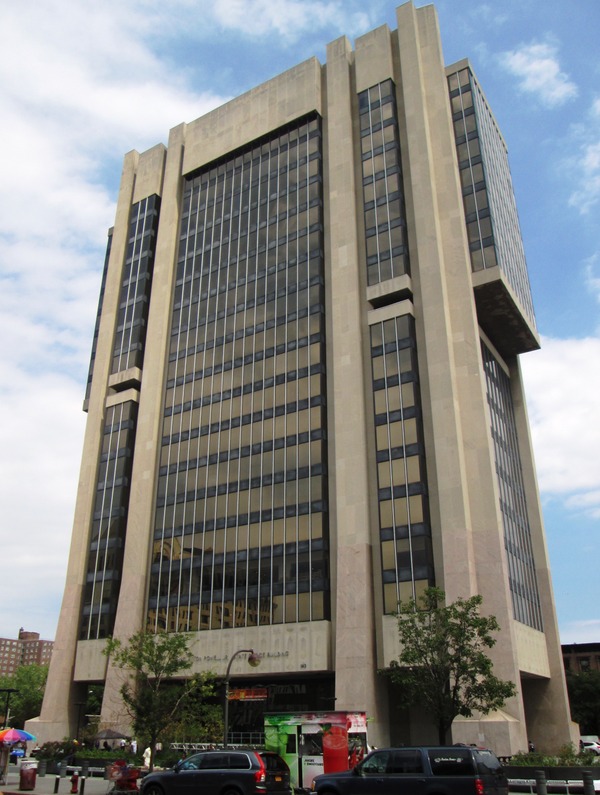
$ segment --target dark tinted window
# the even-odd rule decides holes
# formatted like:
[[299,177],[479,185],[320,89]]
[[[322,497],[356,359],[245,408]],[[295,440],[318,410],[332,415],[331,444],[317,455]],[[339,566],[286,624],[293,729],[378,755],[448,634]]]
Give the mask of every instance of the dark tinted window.
[[198,769],[202,766],[203,762],[203,756],[198,754],[193,756],[192,756],[182,762],[180,766],[180,770],[194,770]]
[[390,753],[389,751],[383,751],[381,752],[376,752],[368,756],[363,763],[359,766],[361,774],[368,775],[376,775],[386,772]]
[[392,752],[388,765],[387,773],[398,774],[410,774],[421,773],[423,769],[421,755],[418,751],[410,750],[401,750]]
[[250,764],[250,760],[246,754],[237,753],[233,753],[229,755],[229,762],[228,766],[232,769],[249,769],[251,765]]
[[276,754],[260,754],[266,769],[268,772],[277,771],[287,771],[288,769],[287,763],[279,756]]
[[497,773],[502,770],[502,766],[494,753],[488,750],[480,750],[475,752],[475,758],[480,773],[484,774],[489,773]]
[[202,756],[201,769],[228,769],[229,755],[224,753],[210,753]]
[[472,757],[472,752],[468,749],[451,748],[445,749],[428,750],[428,753],[433,774],[440,776],[467,775],[471,775],[475,773]]

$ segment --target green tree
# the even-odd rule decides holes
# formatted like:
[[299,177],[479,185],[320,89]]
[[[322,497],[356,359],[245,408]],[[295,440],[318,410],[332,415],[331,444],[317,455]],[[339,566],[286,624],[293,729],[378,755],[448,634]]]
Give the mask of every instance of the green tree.
[[566,678],[572,717],[580,726],[581,735],[600,735],[600,670],[592,670],[579,673],[566,672]]
[[173,742],[190,742],[221,743],[223,738],[223,707],[219,700],[214,697],[214,677],[205,675],[203,684],[186,699],[171,726],[170,738]]
[[188,647],[188,637],[180,633],[164,633],[154,634],[139,632],[132,636],[125,645],[116,639],[109,639],[104,651],[113,665],[127,672],[127,679],[119,690],[137,736],[147,741],[151,751],[150,770],[153,766],[156,743],[170,731],[183,705],[191,698],[208,697],[214,693],[214,680],[211,675],[197,675],[185,678],[185,673],[191,668],[194,658]]
[[401,648],[399,659],[392,662],[385,673],[399,686],[400,698],[403,706],[421,704],[437,724],[439,744],[445,744],[450,727],[457,716],[471,717],[475,710],[485,714],[503,706],[506,700],[515,694],[516,688],[512,682],[499,680],[492,672],[493,664],[485,652],[497,642],[492,634],[500,629],[495,616],[481,616],[482,597],[478,595],[465,599],[460,598],[449,605],[445,605],[445,594],[440,588],[427,588],[420,600],[410,600],[401,604],[397,618]]
[[[10,724],[16,728],[23,728],[25,721],[40,715],[48,671],[48,665],[31,664],[29,665],[19,666],[11,676],[0,677],[0,689],[10,688],[18,691],[11,694],[9,706],[10,712]],[[6,709],[3,703],[1,709],[3,714]]]

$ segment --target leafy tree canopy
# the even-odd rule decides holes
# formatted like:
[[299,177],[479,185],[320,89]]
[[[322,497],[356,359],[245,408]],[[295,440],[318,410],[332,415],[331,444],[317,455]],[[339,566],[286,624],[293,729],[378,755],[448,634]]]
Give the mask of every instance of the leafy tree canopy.
[[214,676],[208,673],[186,677],[186,673],[191,668],[194,658],[188,647],[188,637],[180,633],[163,633],[155,634],[140,632],[133,635],[125,645],[116,639],[109,639],[104,652],[110,659],[113,665],[126,671],[129,675],[119,691],[131,719],[133,728],[137,736],[147,742],[152,751],[151,766],[152,770],[156,743],[171,731],[179,719],[183,706],[191,700],[197,702],[213,695],[215,688]]
[[580,726],[580,732],[584,735],[600,735],[600,670],[591,670],[579,673],[566,672],[566,679],[571,709],[571,716]]
[[392,661],[386,673],[399,686],[400,698],[404,706],[421,704],[437,724],[439,743],[444,744],[453,721],[458,716],[471,717],[474,711],[486,714],[503,706],[506,700],[516,693],[515,683],[501,680],[494,675],[492,663],[486,653],[497,642],[492,633],[500,630],[495,616],[482,616],[480,612],[482,598],[479,594],[467,599],[459,598],[451,604],[445,605],[445,593],[439,588],[429,587],[419,600],[410,600],[401,604],[397,618],[402,652],[398,660]]
[[[18,691],[10,694],[9,704],[10,718],[10,725],[16,728],[23,728],[25,721],[38,716],[41,710],[48,670],[48,665],[31,664],[18,667],[13,675],[0,677],[0,689],[13,689]],[[6,704],[6,694],[0,692],[0,712],[4,715]]]

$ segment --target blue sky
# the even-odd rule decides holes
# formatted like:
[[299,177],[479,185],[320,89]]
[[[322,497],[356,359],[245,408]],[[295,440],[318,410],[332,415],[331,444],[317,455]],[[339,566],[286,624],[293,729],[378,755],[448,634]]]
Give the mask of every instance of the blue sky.
[[[15,637],[21,626],[53,639],[64,586],[85,418],[81,410],[107,232],[112,223],[123,154],[166,142],[169,128],[196,117],[314,54],[323,62],[326,44],[344,34],[351,39],[383,23],[395,28],[395,1],[379,0],[105,0],[101,3],[22,0],[0,4],[0,102],[2,125],[0,156],[0,525],[0,636]],[[600,641],[600,400],[600,49],[600,2],[596,0],[503,0],[502,4],[472,0],[437,0],[445,63],[469,57],[507,141],[543,350],[522,357],[562,642]]]

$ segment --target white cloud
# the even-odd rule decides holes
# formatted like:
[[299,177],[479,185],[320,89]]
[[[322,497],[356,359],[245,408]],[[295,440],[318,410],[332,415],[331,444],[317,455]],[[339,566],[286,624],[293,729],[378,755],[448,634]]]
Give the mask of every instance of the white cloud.
[[0,390],[0,488],[2,551],[0,562],[0,636],[15,636],[20,625],[53,638],[64,585],[85,416],[81,411],[108,228],[112,224],[122,153],[131,148],[143,149],[165,139],[171,126],[193,119],[229,98],[191,91],[149,47],[144,37],[156,33],[151,3],[139,14],[139,4],[108,2],[91,6],[49,0],[42,5],[25,0],[0,6],[0,26],[5,37],[0,53],[0,101],[3,124],[3,145],[0,151],[2,210],[0,217]]
[[518,78],[521,90],[535,94],[543,104],[549,107],[559,106],[578,95],[577,87],[560,68],[558,60],[556,47],[548,43],[532,43],[502,54],[500,58],[501,63],[507,70]]
[[470,14],[474,20],[476,20],[478,26],[484,24],[490,28],[495,30],[499,27],[507,23],[511,18],[510,14],[505,12],[495,4],[482,4],[472,8]]
[[588,290],[596,299],[600,304],[600,254],[596,254],[588,259],[585,265],[585,283]]
[[600,337],[589,337],[582,339],[563,339],[543,338],[541,350],[521,357],[528,404],[528,409],[540,488],[543,494],[560,498],[571,511],[597,517],[600,509],[600,403],[597,398],[600,391]]
[[[108,227],[112,224],[123,152],[135,148],[141,151],[167,138],[169,129],[182,121],[191,121],[230,98],[190,88],[195,68],[210,68],[206,61],[171,62],[165,42],[185,35],[194,42],[214,34],[216,16],[223,26],[256,35],[289,28],[289,34],[348,22],[343,2],[256,1],[250,8],[217,0],[215,7],[199,15],[196,1],[108,0],[100,4],[70,4],[60,0],[0,4],[0,23],[4,43],[0,51],[0,103],[2,107],[3,143],[0,153],[2,208],[0,215],[0,349],[0,462],[3,546],[0,567],[0,636],[14,636],[21,625],[53,638],[64,584],[85,416],[81,411]],[[351,29],[367,25],[365,13],[350,14]],[[12,599],[21,589],[25,593],[17,602]]]
[[565,502],[566,507],[577,512],[582,510],[594,518],[600,519],[600,487],[599,489],[580,494],[576,494],[568,498]]
[[2,549],[0,569],[0,636],[15,637],[20,626],[40,632],[44,638],[53,639],[63,592],[83,434],[84,416],[81,407],[83,394],[81,384],[57,374],[41,376],[36,373],[28,374],[14,370],[7,372],[3,367],[2,382],[10,375],[10,389],[2,388],[2,422],[0,426],[0,449],[4,451],[0,459],[0,502],[2,506]]
[[256,36],[274,33],[285,40],[294,40],[307,31],[315,32],[321,29],[334,27],[349,35],[360,33],[368,29],[371,24],[370,15],[365,11],[352,12],[347,9],[348,4],[334,0],[216,0],[212,9],[214,15],[219,24],[228,29],[234,29],[246,35]]
[[577,156],[571,159],[568,164],[578,180],[578,187],[571,195],[569,201],[570,205],[577,207],[582,214],[588,213],[597,203],[600,198],[600,99],[596,99],[592,105],[585,121],[574,127],[572,147],[579,150]]

